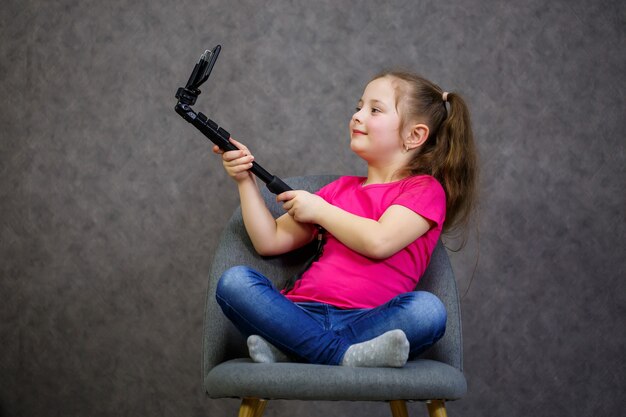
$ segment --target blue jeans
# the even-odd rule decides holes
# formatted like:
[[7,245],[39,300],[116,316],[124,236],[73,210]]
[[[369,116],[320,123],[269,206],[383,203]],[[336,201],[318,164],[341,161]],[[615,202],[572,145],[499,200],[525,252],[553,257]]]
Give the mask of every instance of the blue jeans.
[[243,266],[237,266],[226,271],[221,277],[217,287],[216,298],[224,313],[245,336],[259,335],[293,359],[312,363],[336,365],[340,363],[346,351],[351,345],[372,339],[390,330],[402,329],[410,343],[410,358],[419,355],[444,335],[447,315],[444,305],[434,294],[421,291],[405,293],[378,307],[371,309],[341,309],[322,303],[294,303],[281,294],[268,279],[253,269]]

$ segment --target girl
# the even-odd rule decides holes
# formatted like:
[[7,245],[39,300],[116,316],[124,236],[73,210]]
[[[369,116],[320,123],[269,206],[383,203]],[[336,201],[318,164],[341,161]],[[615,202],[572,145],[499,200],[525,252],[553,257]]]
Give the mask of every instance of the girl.
[[430,293],[413,291],[428,262],[441,233],[466,225],[473,206],[476,177],[476,158],[468,110],[460,95],[445,92],[438,86],[419,76],[401,72],[386,72],[375,77],[367,86],[350,121],[351,149],[368,164],[367,177],[343,177],[312,194],[302,190],[288,191],[277,196],[287,213],[275,220],[264,204],[253,175],[248,171],[254,158],[245,146],[231,138],[239,150],[224,153],[215,146],[213,152],[222,154],[224,169],[237,182],[245,227],[257,252],[265,256],[277,255],[299,248],[316,238],[318,224],[328,232],[323,253],[290,289],[282,292],[274,288],[270,280],[244,265],[225,271],[218,284],[216,298],[225,314],[247,338],[251,359],[257,362],[272,362],[292,359],[318,364],[402,367],[409,359],[421,353],[444,335],[447,312],[440,300]]

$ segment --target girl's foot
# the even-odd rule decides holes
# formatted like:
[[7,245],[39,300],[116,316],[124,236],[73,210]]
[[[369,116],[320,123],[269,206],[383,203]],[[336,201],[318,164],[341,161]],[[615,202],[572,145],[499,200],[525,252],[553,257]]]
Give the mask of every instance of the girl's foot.
[[261,363],[288,362],[290,361],[288,357],[274,346],[258,335],[250,335],[247,340],[247,344],[250,356],[254,362]]
[[403,330],[395,329],[387,332],[375,338],[368,341],[352,345],[345,353],[340,365],[354,367],[401,367],[405,365],[408,359],[409,351],[409,343]]

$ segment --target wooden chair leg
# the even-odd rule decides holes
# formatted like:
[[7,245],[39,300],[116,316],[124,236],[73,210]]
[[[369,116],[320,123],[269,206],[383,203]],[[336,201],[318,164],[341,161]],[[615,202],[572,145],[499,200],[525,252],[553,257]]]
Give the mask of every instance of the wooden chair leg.
[[267,401],[265,400],[253,398],[243,398],[239,411],[239,417],[261,417],[263,413],[267,403]]
[[447,417],[447,413],[445,408],[445,404],[443,400],[431,400],[427,402],[427,406],[429,415],[429,417]]
[[394,401],[390,401],[390,405],[393,417],[408,417],[408,412],[407,410],[406,401],[402,400],[392,400]]

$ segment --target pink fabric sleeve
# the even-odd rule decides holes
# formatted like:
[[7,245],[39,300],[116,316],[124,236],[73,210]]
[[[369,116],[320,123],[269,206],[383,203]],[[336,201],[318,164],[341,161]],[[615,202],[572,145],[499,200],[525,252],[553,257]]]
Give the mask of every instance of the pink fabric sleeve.
[[392,205],[400,205],[408,208],[423,217],[434,222],[441,227],[445,219],[446,205],[446,200],[445,193],[442,186],[435,178],[427,176],[420,176],[409,182],[406,189],[392,202]]

